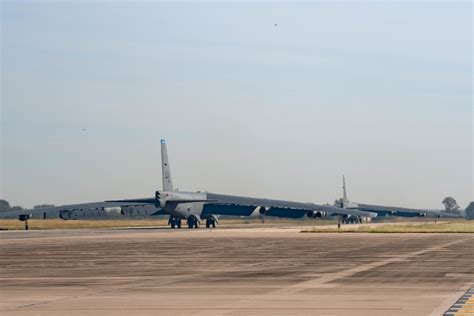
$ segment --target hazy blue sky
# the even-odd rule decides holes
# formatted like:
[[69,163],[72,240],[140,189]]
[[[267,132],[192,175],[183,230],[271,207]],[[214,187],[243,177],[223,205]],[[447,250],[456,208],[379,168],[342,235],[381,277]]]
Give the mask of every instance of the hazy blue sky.
[[441,207],[441,198],[452,194],[464,208],[473,198],[472,30],[472,3],[302,3],[298,4],[244,3],[225,4],[153,3],[120,3],[95,1],[87,3],[70,2],[28,3],[1,2],[2,99],[1,198],[26,207],[41,203],[61,204],[148,196],[161,187],[159,138],[167,138],[174,183],[182,190],[207,190],[213,192],[325,203],[341,196],[341,174],[346,174],[351,201],[418,207]]

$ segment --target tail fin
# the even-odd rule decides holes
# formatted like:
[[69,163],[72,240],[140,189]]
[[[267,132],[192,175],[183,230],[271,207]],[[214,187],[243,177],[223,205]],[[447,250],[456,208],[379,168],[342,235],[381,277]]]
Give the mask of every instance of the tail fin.
[[346,186],[345,181],[345,177],[343,174],[343,201],[344,203],[348,203],[349,202],[347,197]]
[[163,190],[166,191],[173,191],[174,189],[171,174],[168,157],[166,143],[165,139],[161,139],[161,152],[162,168],[162,172]]

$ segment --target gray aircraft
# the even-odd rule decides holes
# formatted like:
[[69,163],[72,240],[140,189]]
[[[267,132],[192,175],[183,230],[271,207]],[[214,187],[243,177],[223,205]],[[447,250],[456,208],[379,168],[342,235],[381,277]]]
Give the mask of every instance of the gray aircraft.
[[[336,202],[335,206],[343,208],[349,210],[356,210],[377,213],[378,217],[385,216],[412,217],[422,217],[445,218],[460,218],[463,216],[451,213],[448,213],[442,210],[418,209],[409,208],[393,206],[385,206],[379,205],[358,203],[349,201],[347,195],[345,178],[343,175],[343,197]],[[351,217],[343,218],[343,222],[348,222],[353,221]]]
[[107,201],[114,203],[136,203],[151,204],[163,210],[170,215],[169,224],[172,228],[180,228],[182,220],[186,220],[188,228],[197,228],[205,219],[206,227],[215,227],[218,220],[218,215],[249,216],[268,216],[288,218],[301,218],[305,217],[314,218],[319,218],[333,216],[337,216],[343,219],[348,216],[371,217],[376,217],[375,213],[356,210],[348,210],[341,208],[311,203],[306,203],[250,197],[245,197],[212,193],[208,192],[188,192],[175,190],[173,184],[165,139],[161,141],[162,174],[163,190],[155,192],[155,198],[131,199]]
[[176,190],[173,185],[166,144],[165,140],[161,140],[162,176],[163,190],[156,191],[154,197],[146,198],[128,199],[60,206],[23,211],[8,212],[0,214],[0,218],[18,218],[22,220],[29,218],[56,218],[69,219],[105,217],[119,207],[121,214],[127,216],[141,211],[141,215],[149,216],[162,215],[169,215],[169,224],[171,228],[180,228],[184,220],[189,228],[197,228],[205,221],[206,227],[215,227],[220,215],[259,217],[267,216],[289,218],[321,218],[335,216],[342,220],[350,217],[367,218],[376,217],[376,213],[317,204],[249,197],[245,197],[204,192],[189,192]]

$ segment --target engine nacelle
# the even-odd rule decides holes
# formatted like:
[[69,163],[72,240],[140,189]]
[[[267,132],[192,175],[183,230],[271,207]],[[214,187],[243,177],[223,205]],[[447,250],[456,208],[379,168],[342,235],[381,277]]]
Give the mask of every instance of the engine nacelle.
[[425,217],[428,215],[425,213],[418,213],[418,217]]
[[263,207],[261,206],[257,206],[252,212],[249,217],[252,218],[262,218],[266,216],[270,208]]
[[326,212],[321,211],[317,211],[316,210],[312,211],[308,211],[306,215],[307,217],[312,218],[319,218],[326,217]]
[[59,217],[64,220],[70,220],[86,218],[102,217],[107,215],[107,214],[104,210],[104,208],[92,208],[90,209],[81,209],[61,210],[59,213]]
[[122,206],[120,212],[123,216],[130,217],[137,217],[144,216],[148,215],[148,210],[146,206],[142,205],[131,205],[129,206]]

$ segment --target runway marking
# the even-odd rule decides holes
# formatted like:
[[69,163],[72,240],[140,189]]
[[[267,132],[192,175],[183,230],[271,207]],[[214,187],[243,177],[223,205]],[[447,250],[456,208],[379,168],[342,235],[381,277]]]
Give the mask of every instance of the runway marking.
[[472,288],[471,288],[454,303],[444,314],[444,316],[457,316],[466,315],[473,316],[474,314],[474,287]]
[[[257,296],[257,300],[272,300],[273,297],[283,295],[294,295],[307,289],[322,288],[330,288],[340,286],[336,283],[331,283],[337,280],[348,277],[357,273],[369,270],[395,262],[401,262],[426,253],[440,250],[447,247],[470,240],[474,240],[474,237],[470,237],[457,240],[443,244],[412,252],[383,260],[362,265],[354,268],[332,273],[328,273],[321,277],[291,285],[281,289],[276,290]],[[217,314],[213,313],[213,315],[225,315],[241,309],[250,307],[255,304],[255,301],[240,300],[236,302],[233,302],[231,306],[220,308],[225,310]],[[201,311],[193,315],[207,315],[206,311]],[[469,316],[473,316],[470,313]]]
[[[379,261],[360,265],[354,268],[338,272],[330,273],[325,273],[318,275],[306,276],[313,279],[291,285],[284,289],[265,292],[260,295],[255,295],[249,300],[250,296],[244,298],[240,295],[240,300],[228,304],[222,307],[213,307],[205,308],[224,314],[231,313],[239,310],[258,309],[260,308],[254,304],[260,299],[270,301],[275,298],[277,294],[281,293],[290,294],[289,297],[292,298],[291,294],[296,294],[306,289],[326,287],[334,287],[340,285],[331,283],[340,279],[362,271],[366,271],[389,263],[402,261],[432,251],[438,250],[456,243],[474,239],[474,238],[467,238],[459,240],[421,250],[394,256],[384,260],[380,257]],[[58,299],[45,300],[34,303],[22,305],[12,309],[31,310],[40,305],[46,309],[54,308],[54,302],[71,301],[96,295],[99,297],[124,290],[143,287],[150,284],[154,284],[159,278],[136,276],[138,277],[124,277],[123,279],[130,282],[109,290],[91,290],[87,293],[74,295],[66,295]],[[177,275],[170,278],[163,278],[161,285],[175,284],[183,280],[187,282],[193,282],[195,278],[199,279],[215,275],[215,270],[207,273]],[[298,261],[298,257],[292,257],[275,261],[279,264],[285,262]],[[321,253],[321,256],[334,254],[340,251],[338,248],[330,251]],[[234,269],[225,269],[226,272],[231,271],[242,271],[242,267],[238,267]],[[265,269],[265,265],[260,264],[257,268],[254,264],[254,268]],[[198,255],[198,249],[191,255]],[[396,306],[389,310],[397,310]],[[443,309],[438,315],[443,313],[446,309]],[[111,278],[121,279],[121,277],[113,277]],[[305,292],[298,295],[305,296]],[[65,280],[74,278],[65,277]],[[77,279],[88,279],[87,277]],[[383,243],[384,246],[390,243]],[[333,309],[331,308],[320,308],[323,309]],[[369,246],[360,248],[366,248],[371,246]],[[345,309],[342,307],[337,309]]]
[[[72,300],[94,295],[101,295],[132,288],[136,287],[140,287],[149,283],[154,283],[161,278],[145,277],[125,277],[122,279],[128,280],[132,283],[130,284],[118,287],[108,290],[96,290],[88,293],[75,295],[71,296],[67,296],[55,299],[41,301],[34,303],[30,303],[9,308],[5,309],[7,311],[11,311],[23,309],[28,309],[32,307],[43,306],[51,303],[55,303],[67,300]],[[188,275],[177,275],[170,279],[166,279],[161,281],[160,285],[172,284],[182,279],[188,280],[191,277]],[[142,280],[147,278],[147,282],[142,282],[138,284],[133,281]],[[71,278],[63,278],[66,279],[73,279]],[[118,276],[117,279],[121,279]],[[91,279],[96,279],[92,277]]]
[[[330,283],[342,278],[345,278],[357,273],[362,272],[392,263],[405,261],[413,257],[430,252],[439,250],[455,244],[461,243],[474,238],[473,237],[446,243],[447,244],[438,245],[425,249],[416,251],[406,254],[401,255],[396,257],[388,258],[384,260],[366,264],[350,269],[334,273],[328,274],[322,277],[299,283],[295,284],[283,289],[276,291],[287,293],[293,293],[312,288],[325,287]],[[337,286],[337,284],[333,284],[333,286]]]

